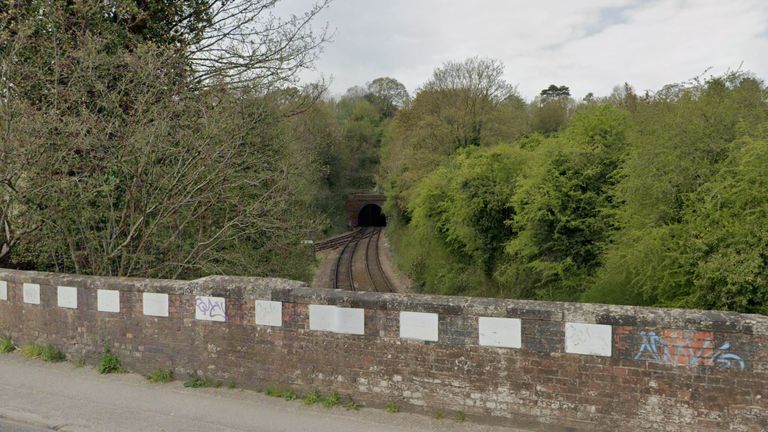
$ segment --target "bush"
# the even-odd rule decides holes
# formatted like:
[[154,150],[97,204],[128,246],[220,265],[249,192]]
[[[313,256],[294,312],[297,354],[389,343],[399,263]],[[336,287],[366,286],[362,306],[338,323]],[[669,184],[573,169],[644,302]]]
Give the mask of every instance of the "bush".
[[122,372],[121,363],[117,355],[111,352],[109,349],[105,348],[98,366],[97,369],[100,374],[105,374]]
[[400,407],[395,403],[390,401],[386,403],[385,407],[385,411],[389,413],[397,413],[400,411]]

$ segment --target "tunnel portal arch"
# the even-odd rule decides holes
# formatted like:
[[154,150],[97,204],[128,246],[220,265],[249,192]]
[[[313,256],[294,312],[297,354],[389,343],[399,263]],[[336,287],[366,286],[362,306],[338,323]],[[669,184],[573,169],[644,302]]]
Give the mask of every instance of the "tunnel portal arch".
[[384,215],[380,206],[376,204],[366,204],[360,211],[357,219],[359,227],[382,227],[386,226],[386,216]]
[[383,207],[385,202],[385,198],[383,194],[375,193],[352,193],[347,196],[346,205],[345,205],[349,226],[353,227],[364,226],[386,226],[386,216],[383,212]]

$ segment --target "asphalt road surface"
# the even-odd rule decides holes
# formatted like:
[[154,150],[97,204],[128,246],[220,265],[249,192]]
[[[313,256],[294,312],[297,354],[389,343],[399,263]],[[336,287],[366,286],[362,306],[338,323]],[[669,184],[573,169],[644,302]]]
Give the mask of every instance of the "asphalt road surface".
[[300,431],[327,432],[393,432],[416,431],[465,432],[511,432],[511,429],[474,424],[469,421],[461,423],[449,419],[437,420],[421,415],[402,413],[390,414],[381,410],[365,408],[359,411],[348,411],[342,408],[327,409],[319,406],[306,406],[299,401],[288,402],[254,392],[235,389],[185,389],[179,381],[168,384],[150,384],[143,377],[134,374],[100,375],[89,367],[77,368],[69,363],[53,364],[24,359],[17,354],[0,354],[0,432],[37,432],[55,430],[64,432],[157,431],[213,432],[234,431],[265,432]]

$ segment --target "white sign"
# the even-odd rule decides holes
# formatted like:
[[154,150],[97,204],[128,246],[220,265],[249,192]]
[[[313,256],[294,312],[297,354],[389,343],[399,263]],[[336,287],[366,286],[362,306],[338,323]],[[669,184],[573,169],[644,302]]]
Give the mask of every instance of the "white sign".
[[576,323],[565,323],[565,353],[603,356],[610,357],[612,353],[612,326],[608,325]]
[[6,281],[0,281],[0,300],[4,301],[8,301],[7,283]]
[[282,303],[278,301],[256,300],[255,303],[255,321],[257,325],[263,325],[281,327],[282,325]]
[[330,305],[309,305],[310,330],[323,331],[346,334],[364,335],[364,309],[358,308],[346,308]]
[[483,346],[487,346],[513,348],[521,348],[521,320],[512,318],[479,317],[478,321],[479,329],[479,344]]
[[154,293],[143,293],[143,314],[148,316],[167,317],[169,316],[169,303],[168,294]]
[[30,304],[40,304],[40,284],[24,283],[23,286],[23,302]]
[[99,289],[97,292],[97,310],[102,312],[119,313],[120,311],[120,292],[116,290],[106,290]]
[[438,314],[434,313],[408,312],[400,311],[400,338],[407,339],[411,339],[429,341],[438,341]]
[[220,297],[196,296],[195,317],[198,320],[203,320],[221,322],[226,322],[226,313],[225,309],[226,303],[224,298]]
[[57,302],[59,307],[66,308],[77,309],[78,305],[77,298],[77,288],[73,287],[59,286],[57,289]]

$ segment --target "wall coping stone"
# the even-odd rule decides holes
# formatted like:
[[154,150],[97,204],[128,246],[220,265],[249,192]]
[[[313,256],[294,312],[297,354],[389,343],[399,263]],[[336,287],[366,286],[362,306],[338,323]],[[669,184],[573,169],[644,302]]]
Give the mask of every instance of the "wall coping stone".
[[449,316],[455,315],[520,318],[530,320],[603,324],[618,326],[677,328],[768,336],[768,316],[732,312],[595,304],[416,294],[362,292],[312,288],[302,282],[276,278],[237,277],[233,276],[212,276],[190,281],[92,276],[0,269],[0,280],[17,283],[34,283],[50,286],[71,286],[92,289],[112,289],[127,292],[152,292],[182,295],[197,295],[216,296],[237,299],[255,299],[305,304],[323,304],[379,310],[396,311],[429,312]]

